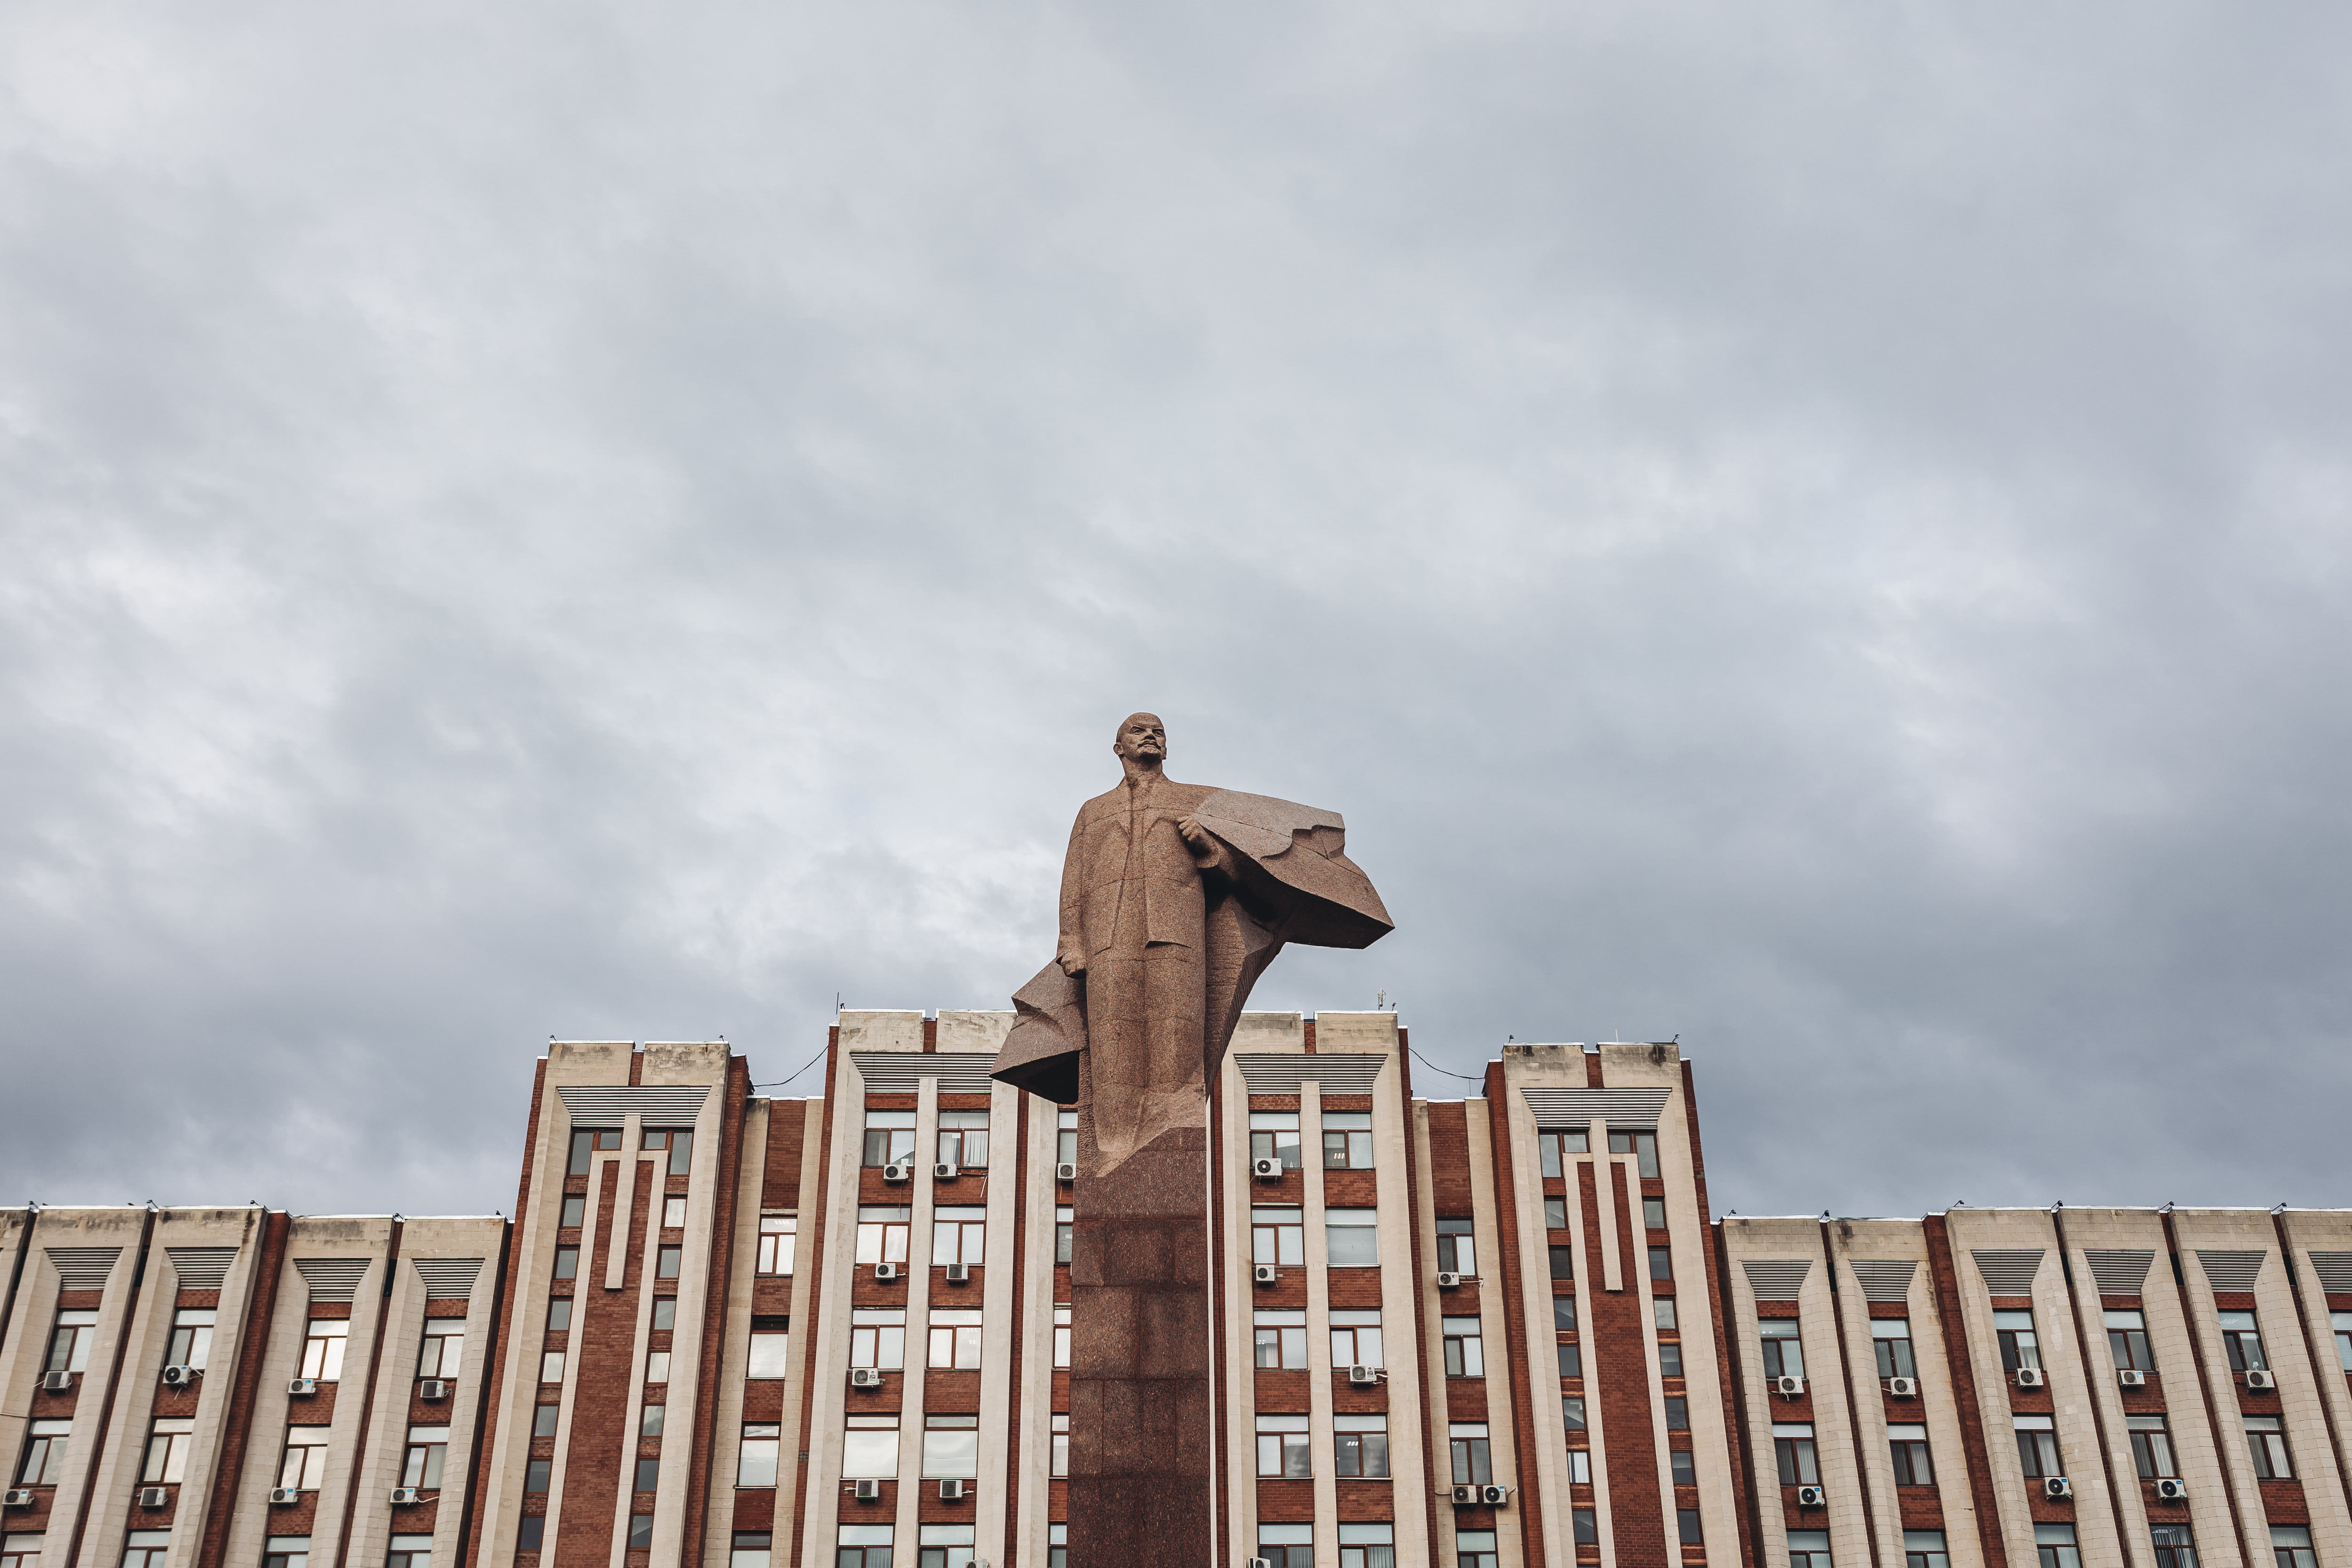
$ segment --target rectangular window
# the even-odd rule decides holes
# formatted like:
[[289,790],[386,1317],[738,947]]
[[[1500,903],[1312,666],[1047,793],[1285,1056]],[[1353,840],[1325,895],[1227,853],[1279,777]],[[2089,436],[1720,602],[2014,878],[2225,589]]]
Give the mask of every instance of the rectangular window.
[[2231,1369],[2234,1372],[2269,1369],[2255,1314],[2250,1311],[2222,1311],[2218,1314],[2223,1341]]
[[1072,1310],[1069,1304],[1064,1303],[1054,1307],[1053,1328],[1053,1365],[1057,1369],[1066,1369],[1070,1366],[1072,1345]]
[[675,1328],[676,1297],[663,1296],[655,1298],[653,1302],[650,1327],[653,1331],[668,1331]]
[[934,1211],[932,1262],[934,1266],[954,1265],[979,1266],[984,1262],[985,1207],[977,1205],[940,1206]]
[[1386,1414],[1338,1414],[1334,1415],[1335,1474],[1341,1479],[1386,1479],[1391,1475]]
[[1067,1568],[1066,1554],[1066,1523],[1052,1523],[1047,1526],[1048,1535],[1048,1560],[1046,1568]]
[[1339,1568],[1396,1568],[1392,1524],[1352,1522],[1339,1524]]
[[1664,1197],[1648,1196],[1642,1199],[1644,1228],[1651,1230],[1664,1230],[1666,1226]]
[[1484,1377],[1482,1327],[1480,1318],[1475,1316],[1442,1317],[1443,1350],[1445,1375],[1452,1377]]
[[1072,1261],[1074,1243],[1074,1206],[1063,1205],[1056,1208],[1055,1215],[1054,1262],[1065,1266]]
[[1376,1368],[1384,1366],[1381,1315],[1378,1310],[1333,1310],[1329,1314],[1333,1365],[1342,1368],[1359,1365]]
[[1649,1263],[1650,1278],[1655,1280],[1671,1280],[1674,1277],[1671,1247],[1652,1247],[1647,1248]]
[[559,1384],[563,1381],[566,1363],[566,1352],[559,1351],[542,1352],[541,1381],[544,1384]]
[[1680,1543],[1685,1546],[1704,1546],[1700,1512],[1694,1509],[1677,1510],[1677,1522]]
[[[295,1537],[273,1536],[266,1538],[263,1568],[308,1568],[310,1539],[307,1536]],[[5,1563],[0,1563],[0,1568],[6,1568]]]
[[1548,1196],[1543,1199],[1546,1228],[1549,1230],[1565,1230],[1568,1226],[1566,1198],[1559,1196]]
[[2331,1324],[2341,1369],[2352,1373],[2352,1311],[2330,1312]]
[[[1690,1449],[1669,1449],[1670,1471],[1673,1484],[1678,1486],[1693,1486],[1696,1485],[1695,1457]],[[1589,1482],[1589,1467],[1580,1463],[1575,1467],[1585,1481]],[[1586,1450],[1571,1450],[1571,1457],[1581,1460],[1586,1455]]]
[[902,1309],[852,1309],[849,1366],[891,1371],[903,1370],[906,1310]]
[[2151,1539],[2157,1568],[2198,1568],[2191,1529],[2184,1525],[2158,1525],[2151,1528]]
[[547,1312],[546,1328],[550,1333],[569,1331],[572,1312],[572,1299],[568,1297],[556,1297],[550,1300]]
[[642,1130],[641,1150],[647,1152],[667,1152],[667,1175],[682,1176],[689,1173],[693,1134],[690,1129],[646,1129]]
[[796,1234],[796,1215],[763,1215],[761,1219],[755,1268],[758,1274],[764,1276],[788,1276],[793,1273]]
[[559,1247],[555,1251],[552,1279],[559,1280],[568,1280],[576,1279],[580,1248],[575,1247]]
[[929,1368],[944,1370],[980,1370],[982,1352],[982,1312],[976,1309],[936,1310],[929,1316]]
[[330,1427],[323,1426],[301,1426],[288,1428],[278,1486],[300,1491],[316,1491],[323,1480],[329,1445]]
[[44,1541],[42,1533],[28,1532],[0,1535],[0,1568],[37,1568]]
[[2035,1524],[2034,1531],[2039,1568],[2081,1568],[2081,1561],[2073,1526],[2068,1524]]
[[1076,1164],[1077,1156],[1077,1113],[1072,1110],[1058,1112],[1056,1140],[1056,1159],[1058,1163]]
[[667,1351],[648,1351],[646,1361],[646,1382],[654,1384],[662,1384],[669,1382],[671,1357],[671,1352]]
[[973,1549],[975,1527],[968,1524],[923,1524],[919,1527],[919,1549],[916,1568],[971,1568],[976,1560]]
[[658,1490],[659,1458],[640,1458],[636,1462],[635,1477],[634,1489],[641,1494]]
[[339,1382],[350,1326],[348,1319],[313,1319],[309,1321],[298,1376],[325,1382]]
[[1941,1531],[1905,1531],[1904,1535],[1906,1560],[1905,1568],[1950,1568],[1944,1535]]
[[789,1372],[790,1319],[785,1316],[754,1317],[751,1329],[746,1375],[751,1380],[782,1379]]
[[1654,1329],[1662,1332],[1678,1332],[1678,1328],[1675,1298],[1670,1297],[1657,1297],[1653,1301]]
[[1553,1326],[1556,1332],[1574,1332],[1578,1328],[1576,1297],[1565,1295],[1557,1295],[1551,1298],[1552,1304]]
[[1679,1378],[1684,1376],[1681,1348],[1678,1342],[1661,1341],[1657,1346],[1660,1366],[1660,1375],[1664,1378]]
[[1303,1211],[1297,1207],[1258,1205],[1252,1207],[1252,1261],[1254,1265],[1299,1266],[1304,1264]]
[[853,1415],[845,1418],[843,1479],[895,1479],[898,1467],[898,1415]]
[[386,1561],[386,1568],[430,1568],[430,1555],[433,1537],[428,1533],[392,1535]]
[[732,1535],[728,1568],[772,1568],[772,1532],[734,1531]]
[[923,1440],[923,1476],[928,1479],[974,1479],[977,1475],[978,1415],[967,1414],[926,1413]]
[[551,1459],[530,1459],[526,1467],[525,1489],[526,1495],[543,1495],[549,1492],[551,1475]]
[[628,1549],[634,1551],[649,1551],[652,1545],[655,1520],[651,1513],[633,1513],[630,1518],[627,1542]]
[[666,1404],[646,1404],[641,1407],[639,1435],[640,1438],[657,1438],[663,1435],[666,1424]]
[[688,1198],[683,1195],[670,1195],[664,1198],[662,1226],[666,1229],[679,1229],[687,1224]]
[[1824,1531],[1791,1531],[1787,1537],[1790,1568],[1832,1568],[1828,1534]]
[[[1577,1545],[1598,1545],[1596,1510],[1589,1509],[1573,1509],[1571,1512],[1572,1534]],[[1489,1568],[1494,1561],[1489,1558]]]
[[2294,1474],[2290,1459],[2280,1416],[2244,1416],[2246,1435],[2256,1474],[2260,1479],[2292,1479]]
[[1771,1426],[1780,1486],[1788,1487],[1821,1484],[1813,1427],[1810,1423],[1776,1423]]
[[1469,1218],[1441,1218],[1436,1221],[1437,1270],[1474,1278],[1477,1271],[1473,1220]]
[[835,1568],[891,1568],[894,1527],[890,1525],[845,1525],[839,1527]]
[[2144,1479],[2178,1479],[2179,1472],[2169,1440],[2166,1415],[2127,1415],[2126,1421],[2137,1475]]
[[867,1110],[865,1113],[863,1164],[869,1168],[912,1161],[917,1118],[913,1111]]
[[217,1313],[215,1309],[181,1309],[175,1312],[164,1364],[204,1368],[206,1364]]
[[1324,1168],[1328,1169],[1371,1169],[1374,1164],[1370,1113],[1324,1111],[1321,1117]]
[[16,1485],[26,1487],[58,1484],[69,1447],[71,1420],[41,1419],[29,1422],[27,1444],[18,1468]]
[[1313,1568],[1312,1525],[1304,1523],[1264,1523],[1259,1526],[1257,1555],[1266,1560],[1272,1568]]
[[1304,1165],[1298,1116],[1297,1112],[1278,1111],[1255,1111],[1249,1114],[1252,1160],[1278,1159],[1286,1172],[1299,1169]]
[[1655,1179],[1661,1175],[1656,1149],[1656,1135],[1654,1131],[1611,1129],[1609,1132],[1610,1152],[1613,1154],[1633,1153],[1636,1158],[1638,1173],[1642,1178]]
[[1562,1379],[1574,1379],[1582,1377],[1580,1363],[1580,1348],[1577,1343],[1562,1341],[1556,1344],[1556,1353],[1559,1374]]
[[163,1568],[168,1553],[171,1532],[167,1530],[134,1531],[128,1533],[122,1568]]
[[2055,1440],[2053,1418],[2044,1415],[2014,1415],[2012,1421],[2023,1475],[2030,1479],[2062,1477],[2065,1474]]
[[1052,1415],[1050,1421],[1050,1475],[1055,1478],[1066,1478],[1068,1473],[1069,1416],[1066,1412]]
[[1571,1432],[1585,1430],[1587,1426],[1583,1395],[1564,1395],[1563,1400],[1563,1416],[1565,1428]]
[[1306,1314],[1302,1310],[1258,1310],[1254,1312],[1255,1366],[1261,1369],[1305,1369],[1308,1366]]
[[441,1486],[450,1429],[446,1426],[413,1426],[409,1427],[400,1486],[435,1490]]
[[1870,1324],[1877,1366],[1877,1375],[1882,1379],[1916,1378],[1917,1373],[1910,1325],[1908,1319],[1872,1319]]
[[59,1310],[51,1336],[45,1371],[86,1372],[99,1314],[95,1310]]
[[615,1152],[620,1149],[622,1135],[620,1129],[575,1129],[572,1135],[570,1159],[566,1173],[575,1177],[590,1173],[592,1152]]
[[1457,1423],[1449,1424],[1449,1436],[1453,1484],[1492,1484],[1491,1447],[1487,1426],[1484,1423]]
[[1575,1277],[1574,1268],[1574,1248],[1572,1244],[1552,1244],[1548,1247],[1549,1278],[1555,1280],[1573,1280]]
[[2003,1371],[2010,1373],[2021,1369],[2040,1369],[2042,1365],[2032,1311],[1995,1311],[1993,1315]]
[[586,1200],[585,1194],[568,1194],[562,1199],[559,1215],[559,1229],[579,1229],[584,1225]]
[[2114,1364],[2118,1369],[2153,1370],[2153,1361],[2143,1313],[2135,1310],[2108,1310],[2104,1312],[2105,1326]]
[[967,1169],[985,1169],[989,1163],[989,1112],[985,1110],[940,1110],[937,1138],[937,1161]]
[[[1498,1568],[1497,1532],[1494,1531],[1467,1531],[1456,1530],[1455,1533],[1456,1559],[1460,1568]],[[1579,1541],[1586,1539],[1580,1534]]]
[[1354,1267],[1375,1268],[1380,1265],[1376,1210],[1369,1208],[1328,1208],[1326,1214],[1328,1263],[1331,1267]]
[[423,1378],[455,1380],[462,1365],[464,1343],[464,1319],[427,1319],[425,1324],[416,1376]]
[[659,1279],[674,1280],[679,1278],[682,1260],[682,1247],[667,1245],[658,1247],[656,1275]]
[[1925,1424],[1912,1425],[1890,1425],[1888,1428],[1891,1456],[1897,1486],[1933,1486],[1935,1480]]
[[746,1424],[742,1426],[739,1447],[738,1478],[736,1484],[739,1489],[771,1489],[777,1485],[781,1426],[772,1424]]
[[1563,1178],[1567,1156],[1589,1152],[1589,1137],[1586,1130],[1538,1131],[1538,1140],[1541,1173],[1546,1178]]
[[859,1208],[855,1260],[861,1267],[883,1262],[904,1263],[908,1261],[909,1208],[868,1206]]
[[1667,1431],[1686,1431],[1690,1430],[1687,1398],[1683,1396],[1667,1396],[1663,1401]]
[[2276,1568],[2316,1568],[2308,1526],[2271,1526],[2270,1534]]
[[1759,1326],[1761,1339],[1761,1360],[1764,1374],[1769,1378],[1804,1376],[1804,1362],[1799,1326],[1794,1320],[1764,1320]]
[[561,1405],[554,1404],[544,1404],[534,1406],[532,1433],[533,1437],[553,1437],[556,1434],[560,1420]]
[[1306,1415],[1258,1414],[1255,1419],[1258,1475],[1263,1478],[1311,1479],[1308,1430],[1309,1419]]
[[141,1479],[147,1484],[177,1484],[184,1479],[186,1462],[193,1444],[193,1418],[157,1418],[153,1422]]

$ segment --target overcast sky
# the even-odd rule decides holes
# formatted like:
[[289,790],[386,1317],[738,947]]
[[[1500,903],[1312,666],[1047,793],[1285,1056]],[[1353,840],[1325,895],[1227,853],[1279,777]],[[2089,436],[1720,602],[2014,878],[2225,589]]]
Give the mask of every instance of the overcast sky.
[[1129,710],[1165,716],[1174,776],[1335,807],[1399,928],[1367,952],[1288,952],[1255,1005],[1361,1009],[1384,989],[1435,1067],[1470,1073],[1505,1041],[1678,1037],[1696,1061],[1717,1211],[1912,1214],[1954,1202],[2349,1205],[2352,466],[2352,110],[2341,9],[2208,7],[740,4],[138,6],[26,3],[0,36],[0,1200],[215,1202],[417,1213],[512,1207],[532,1058],[556,1037],[730,1039],[772,1081],[820,1050],[835,1006],[995,1007],[1050,954],[1061,844]]

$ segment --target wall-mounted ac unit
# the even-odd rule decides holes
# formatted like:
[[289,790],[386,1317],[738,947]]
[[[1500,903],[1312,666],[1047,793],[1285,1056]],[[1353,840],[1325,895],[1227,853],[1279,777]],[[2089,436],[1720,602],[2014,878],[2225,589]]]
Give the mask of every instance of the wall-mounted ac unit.
[[968,1284],[971,1277],[970,1266],[962,1264],[952,1264],[945,1266],[945,1281],[950,1284]]
[[293,1397],[304,1397],[314,1396],[319,1391],[319,1380],[309,1378],[299,1378],[289,1381],[288,1394]]
[[269,1503],[274,1506],[290,1505],[299,1502],[301,1495],[299,1489],[282,1487],[272,1489],[269,1494]]
[[1801,1509],[1818,1508],[1824,1507],[1826,1502],[1825,1489],[1818,1486],[1803,1486],[1797,1489],[1796,1505]]
[[163,1367],[162,1380],[167,1386],[179,1387],[193,1386],[200,1374],[200,1369],[186,1364]]
[[2037,1388],[2046,1386],[2046,1375],[2042,1368],[2020,1367],[2014,1373],[2016,1386]]
[[2071,1480],[2062,1477],[2044,1478],[2042,1485],[2045,1498],[2053,1500],[2070,1498],[2074,1495]]
[[2245,1385],[2250,1391],[2274,1390],[2278,1387],[2274,1372],[2260,1369],[2250,1369],[2245,1373]]
[[164,1487],[149,1487],[140,1489],[137,1493],[137,1502],[140,1507],[147,1509],[162,1509],[170,1502],[170,1494]]
[[1380,1369],[1364,1365],[1351,1365],[1348,1370],[1349,1385],[1361,1387],[1376,1385],[1380,1379]]
[[1055,1164],[1055,1178],[1058,1183],[1074,1183],[1077,1173],[1077,1168],[1075,1163],[1065,1162]]
[[1457,1506],[1474,1506],[1479,1504],[1481,1487],[1474,1485],[1456,1485],[1452,1488],[1452,1500]]
[[874,1265],[874,1277],[877,1280],[885,1281],[896,1280],[901,1277],[903,1272],[903,1266],[899,1264],[885,1262]]
[[944,1501],[961,1501],[967,1494],[967,1481],[961,1479],[945,1479],[939,1482],[939,1498]]
[[1276,1267],[1271,1265],[1254,1265],[1253,1269],[1253,1279],[1255,1284],[1262,1286],[1276,1284],[1279,1279],[1279,1273]]
[[33,1506],[37,1500],[35,1493],[28,1489],[9,1489],[4,1494],[0,1494],[0,1507],[12,1508],[25,1508]]
[[396,1488],[391,1491],[391,1503],[395,1506],[410,1506],[421,1504],[425,1500],[422,1489],[414,1488]]
[[1278,1179],[1284,1174],[1282,1162],[1277,1158],[1260,1158],[1252,1161],[1252,1175],[1259,1180]]
[[429,1379],[419,1382],[417,1392],[419,1399],[429,1402],[441,1402],[450,1397],[453,1384],[446,1380]]
[[2117,1373],[2119,1384],[2124,1387],[2142,1387],[2146,1385],[2147,1374],[2145,1371],[2138,1369],[2119,1369]]
[[854,1389],[877,1389],[883,1385],[883,1374],[877,1368],[854,1368],[849,1372],[849,1385]]
[[68,1371],[49,1371],[43,1374],[41,1385],[44,1392],[58,1393],[69,1391],[73,1385],[74,1374]]
[[898,1184],[906,1183],[911,1179],[912,1162],[898,1162],[884,1165],[882,1173],[885,1183]]
[[1478,1489],[1480,1495],[1479,1500],[1481,1503],[1490,1506],[1502,1506],[1508,1503],[1508,1488],[1499,1485],[1487,1485]]
[[2172,1501],[2185,1500],[2188,1495],[2188,1489],[2184,1481],[2175,1479],[2161,1479],[2157,1480],[2155,1489],[2158,1500]]
[[1437,1288],[1442,1290],[1455,1289],[1461,1286],[1464,1277],[1458,1272],[1441,1271],[1435,1276]]
[[854,1495],[857,1500],[878,1500],[881,1494],[881,1480],[869,1479],[855,1480],[854,1485]]
[[1890,1396],[1900,1398],[1913,1398],[1918,1395],[1917,1379],[1906,1377],[1894,1377],[1887,1380],[1886,1390]]
[[1252,1557],[1246,1560],[1246,1568],[1272,1568],[1270,1561],[1262,1557]]
[[959,1163],[949,1162],[940,1162],[934,1164],[933,1173],[935,1181],[950,1181],[957,1179],[961,1172]]
[[1769,1380],[1771,1391],[1785,1397],[1797,1397],[1805,1392],[1805,1382],[1801,1376],[1780,1375]]

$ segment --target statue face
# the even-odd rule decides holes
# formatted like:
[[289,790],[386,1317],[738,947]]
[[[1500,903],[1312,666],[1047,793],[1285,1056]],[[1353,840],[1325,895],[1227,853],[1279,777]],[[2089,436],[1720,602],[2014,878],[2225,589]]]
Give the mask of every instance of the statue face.
[[1163,760],[1168,752],[1164,726],[1157,716],[1150,713],[1137,713],[1129,716],[1122,724],[1114,744],[1114,752],[1123,758]]

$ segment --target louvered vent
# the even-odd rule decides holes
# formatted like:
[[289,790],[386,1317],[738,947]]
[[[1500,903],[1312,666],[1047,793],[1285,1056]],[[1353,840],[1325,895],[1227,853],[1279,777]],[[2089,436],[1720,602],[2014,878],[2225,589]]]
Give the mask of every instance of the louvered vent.
[[433,1300],[470,1300],[472,1289],[484,1262],[481,1258],[411,1258],[413,1265],[425,1285],[426,1297]]
[[2084,1256],[2099,1291],[2104,1294],[2137,1295],[2141,1293],[2154,1255],[2152,1249],[2105,1249],[2085,1248]]
[[358,1287],[369,1269],[372,1259],[362,1258],[294,1258],[294,1266],[308,1286],[310,1300],[315,1302],[352,1302]]
[[1615,1089],[1523,1088],[1520,1092],[1541,1129],[1582,1129],[1597,1119],[1614,1128],[1655,1128],[1671,1090],[1660,1089]]
[[165,1248],[182,1289],[215,1290],[222,1289],[226,1275],[239,1251],[236,1247],[181,1247]]
[[2325,1290],[2330,1294],[2352,1294],[2352,1253],[2311,1251],[2306,1255]]
[[59,1276],[61,1289],[68,1290],[102,1289],[123,1248],[97,1247],[52,1247],[43,1249]]
[[693,1122],[710,1091],[708,1085],[642,1087],[559,1086],[558,1093],[574,1122],[597,1121],[616,1124],[632,1113],[639,1116],[644,1122],[659,1125],[677,1125]]
[[974,1094],[991,1092],[996,1085],[990,1076],[996,1059],[995,1053],[950,1052],[936,1053],[853,1051],[850,1058],[869,1093],[917,1093],[921,1079],[937,1078],[941,1093]]
[[1793,1301],[1799,1299],[1800,1290],[1810,1268],[1811,1258],[1790,1259],[1743,1259],[1741,1266],[1749,1282],[1753,1295],[1758,1300]]
[[1236,1061],[1249,1093],[1296,1094],[1303,1082],[1316,1081],[1328,1093],[1370,1093],[1387,1057],[1367,1053],[1294,1054],[1236,1054]]
[[1972,1249],[1972,1255],[1990,1294],[1996,1296],[2025,1296],[2031,1293],[2032,1282],[2044,1255],[2042,1248],[1992,1249]]
[[1868,1302],[1902,1302],[1907,1300],[1909,1286],[1918,1265],[1916,1260],[1851,1259],[1851,1268]]
[[2263,1262],[2267,1256],[2266,1250],[2197,1249],[2197,1255],[2211,1288],[2216,1293],[2251,1292]]

